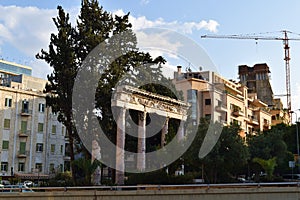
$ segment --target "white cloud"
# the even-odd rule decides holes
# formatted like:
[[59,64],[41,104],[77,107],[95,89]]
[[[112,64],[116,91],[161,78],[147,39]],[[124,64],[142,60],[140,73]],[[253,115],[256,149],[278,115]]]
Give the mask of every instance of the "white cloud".
[[[50,67],[44,62],[41,62],[34,60],[34,57],[42,48],[46,50],[48,47],[50,40],[50,34],[56,32],[56,28],[52,19],[57,16],[57,9],[42,9],[35,7],[2,6],[0,6],[0,49],[5,50],[4,45],[12,46],[25,55],[25,57],[30,57],[34,61],[29,61],[30,66],[33,68],[33,74],[46,79],[46,74],[51,71]],[[79,8],[71,8],[70,11],[70,17],[78,15]],[[17,54],[7,58],[11,61],[19,59]],[[75,17],[70,19],[71,23],[75,21]]]
[[[29,64],[33,69],[33,74],[40,77],[45,78],[47,73],[51,71],[50,67],[45,63],[39,61],[35,61],[34,56],[42,49],[48,49],[51,33],[56,33],[57,31],[52,19],[52,18],[57,16],[57,9],[42,9],[35,7],[3,6],[0,5],[0,51],[5,54],[7,49],[13,47],[17,50],[9,50],[12,52],[19,52],[23,53],[23,57],[29,57]],[[130,21],[133,25],[133,29],[137,30],[143,28],[151,28],[158,27],[172,30],[184,33],[193,33],[193,31],[202,30],[206,30],[212,32],[216,32],[219,24],[214,20],[195,22],[180,22],[176,21],[166,22],[162,17],[152,21],[143,16],[137,17],[130,15]],[[167,49],[171,52],[161,51],[157,49],[149,49],[154,56],[166,54],[170,57],[176,58],[176,54],[172,54],[180,47],[180,42],[171,42],[161,34],[151,35],[157,39],[153,40],[159,42],[162,49]],[[79,12],[79,8],[72,8],[65,11],[70,13],[71,23],[74,24]],[[20,55],[16,54],[7,59],[18,60],[20,59]],[[151,47],[151,44],[147,44],[147,40],[144,40],[141,44],[145,47]],[[123,10],[118,10],[113,13],[120,15],[124,15]],[[140,0],[145,4],[149,3],[149,0]],[[143,36],[140,32],[140,37],[144,37]]]
[[[168,34],[169,30],[175,31],[182,34],[191,34],[195,31],[205,30],[211,32],[216,33],[219,25],[218,21],[210,20],[206,21],[202,20],[199,22],[183,22],[175,21],[167,22],[163,19],[159,18],[155,20],[148,20],[145,16],[135,17],[130,14],[129,20],[132,24],[137,36],[138,42],[138,46],[143,50],[148,52],[153,56],[151,57],[156,57],[160,55],[166,58],[173,58],[178,59],[178,50],[182,45],[180,42],[173,38],[172,39],[172,34]],[[164,31],[160,31],[149,33],[142,32],[148,28],[158,28],[166,30]],[[121,16],[125,14],[123,10],[120,9],[113,12],[113,14]],[[156,48],[150,48],[154,46]]]
[[[218,29],[219,23],[218,22],[214,20],[210,20],[206,21],[207,20],[202,20],[198,22],[182,22],[176,21],[166,22],[163,18],[159,18],[153,21],[149,20],[144,16],[136,17],[129,15],[129,20],[132,24],[134,29],[139,30],[137,29],[150,28],[155,28],[153,27],[171,29],[175,31],[178,31],[182,33],[186,33],[190,34],[194,31],[204,30],[215,33],[219,30]],[[123,10],[120,9],[115,11],[112,13],[119,15],[123,15],[125,14]]]
[[[156,57],[164,54],[174,58],[177,57],[176,54],[178,50],[182,45],[179,41],[173,42],[170,41],[170,37],[168,34],[169,30],[166,30],[162,32],[146,33],[142,31],[137,31],[136,33],[137,37],[137,41],[138,47],[142,48],[142,49],[147,51],[150,52],[153,57]],[[156,48],[153,48],[151,47],[155,47]]]
[[35,54],[39,51],[41,47],[47,47],[48,42],[50,37],[50,33],[54,31],[55,29],[52,19],[57,14],[56,10],[39,9],[35,7],[26,7],[8,6],[6,7],[0,6],[0,13],[5,13],[0,16],[0,40],[3,42],[7,42],[9,43],[28,56],[31,56]]

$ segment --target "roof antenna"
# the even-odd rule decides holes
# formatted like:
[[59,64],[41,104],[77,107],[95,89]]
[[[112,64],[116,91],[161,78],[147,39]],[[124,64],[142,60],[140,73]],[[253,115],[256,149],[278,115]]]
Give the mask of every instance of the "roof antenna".
[[189,61],[189,65],[186,69],[186,72],[192,72],[191,68],[190,67],[190,63]]

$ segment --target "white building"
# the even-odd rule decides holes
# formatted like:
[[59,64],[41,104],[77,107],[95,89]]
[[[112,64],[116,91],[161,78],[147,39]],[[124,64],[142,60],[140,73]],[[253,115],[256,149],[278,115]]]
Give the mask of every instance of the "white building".
[[52,113],[50,108],[46,106],[45,94],[43,92],[47,80],[36,78],[31,76],[31,67],[24,66],[0,60],[0,140],[0,155],[1,167],[0,176],[4,177],[13,175],[25,179],[39,179],[46,178],[55,171],[64,171],[65,166],[69,162],[70,158],[65,156],[65,148],[68,142],[65,138],[65,129],[63,125],[57,121],[57,117]]

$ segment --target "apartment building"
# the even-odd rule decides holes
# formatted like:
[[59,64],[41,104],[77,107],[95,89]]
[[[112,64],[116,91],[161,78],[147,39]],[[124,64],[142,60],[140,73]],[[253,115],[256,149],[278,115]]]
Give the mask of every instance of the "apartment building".
[[68,142],[65,138],[66,131],[64,126],[57,120],[57,116],[52,113],[50,108],[46,106],[46,100],[43,91],[46,81],[42,79],[31,76],[31,68],[29,67],[1,60],[0,61],[0,75],[1,79],[0,90],[0,150],[1,168],[0,175],[4,178],[10,176],[18,177],[22,179],[39,179],[48,178],[48,175],[56,171],[63,171],[68,164],[70,158],[65,155],[65,149]]
[[272,118],[272,126],[280,123],[284,123],[289,124],[290,120],[288,110],[283,108],[283,104],[279,98],[274,98],[272,87],[270,83],[270,71],[269,66],[265,63],[261,63],[259,64],[255,64],[252,68],[246,65],[242,65],[238,66],[238,71],[240,83],[248,87],[248,94],[256,94],[258,99],[266,103],[271,110]]
[[192,107],[192,118],[197,124],[200,118],[204,117],[214,122],[219,122],[224,125],[237,124],[241,127],[241,136],[246,137],[247,134],[253,134],[270,128],[271,124],[271,118],[272,116],[267,104],[259,100],[255,94],[256,93],[249,94],[246,86],[234,81],[225,79],[216,73],[211,71],[189,72],[181,72],[181,66],[178,66],[177,70],[174,74],[173,82],[178,90],[182,90],[186,102],[190,103]]

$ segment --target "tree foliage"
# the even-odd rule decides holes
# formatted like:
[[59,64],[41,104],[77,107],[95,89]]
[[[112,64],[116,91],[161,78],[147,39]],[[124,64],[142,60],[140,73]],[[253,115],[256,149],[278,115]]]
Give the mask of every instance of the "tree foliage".
[[[256,158],[256,157],[262,159],[267,160],[271,159],[275,157],[277,158],[277,165],[275,169],[275,173],[281,174],[285,173],[289,171],[288,165],[288,161],[292,160],[294,159],[292,155],[288,150],[287,146],[288,146],[284,139],[286,135],[290,130],[291,127],[281,124],[280,125],[274,126],[269,130],[262,132],[262,133],[248,138],[248,142],[249,150],[251,155],[251,159]],[[252,170],[253,170],[255,174],[260,174],[259,169],[255,164],[250,162],[250,166]],[[295,142],[291,141],[291,144]]]
[[[141,52],[137,47],[137,40],[135,35],[131,29],[132,25],[129,22],[129,13],[123,16],[114,16],[110,13],[104,10],[99,4],[97,0],[82,0],[80,12],[75,26],[70,23],[69,14],[65,13],[62,7],[58,6],[58,16],[53,19],[57,29],[57,33],[52,33],[48,50],[42,49],[36,57],[45,61],[53,68],[53,72],[47,77],[49,82],[45,88],[47,106],[51,107],[53,112],[58,113],[58,120],[65,125],[68,133],[70,144],[70,151],[73,180],[76,181],[76,174],[81,174],[73,170],[77,169],[74,165],[75,155],[74,145],[76,148],[77,153],[82,153],[88,161],[90,158],[90,154],[82,142],[75,127],[74,118],[72,114],[74,111],[81,111],[85,101],[85,94],[78,94],[78,98],[82,100],[82,104],[77,108],[72,108],[72,98],[74,82],[79,70],[85,67],[91,74],[100,72],[95,64],[101,60],[101,67],[108,66],[107,68],[102,70],[100,79],[96,81],[98,85],[95,96],[95,107],[100,110],[102,117],[98,119],[105,134],[114,142],[116,134],[116,124],[114,120],[111,105],[111,100],[114,89],[121,80],[125,81],[124,83],[140,87],[149,91],[158,93],[162,91],[171,97],[172,93],[161,89],[159,85],[152,84],[157,80],[166,82],[171,85],[171,81],[162,76],[161,64],[166,62],[162,57],[152,58],[149,53]],[[86,61],[87,56],[102,42],[109,47],[113,56],[101,58],[101,51],[97,57],[95,56]],[[92,111],[89,107],[84,114],[90,119]],[[113,59],[114,51],[123,53],[120,57]],[[85,130],[91,130],[88,128],[93,126],[90,121],[86,121]],[[143,86],[139,81],[145,80],[146,76],[149,86]],[[86,171],[85,180],[87,180],[90,175],[89,171]],[[108,39],[126,32],[126,33],[112,40]],[[90,85],[89,80],[86,80],[82,85]],[[158,67],[153,69],[152,64],[158,64]],[[90,131],[86,131],[87,135],[92,134]]]
[[[203,170],[205,180],[211,183],[228,182],[235,178],[247,163],[249,157],[249,153],[247,147],[242,139],[239,134],[240,130],[238,126],[234,126],[224,127],[222,131],[221,135],[218,141],[211,151],[207,156],[202,159],[198,159],[199,150],[201,146],[209,126],[208,122],[204,119],[202,119],[199,125],[198,132],[195,139],[193,143],[185,155],[184,160],[189,170],[194,170],[199,171]],[[214,124],[217,126],[219,124]]]
[[277,165],[276,161],[276,157],[271,158],[267,160],[260,158],[255,157],[254,159],[253,157],[253,162],[255,162],[259,164],[265,171],[267,175],[267,180],[272,181],[273,177],[273,175],[275,168]]
[[[75,30],[74,29],[69,21],[69,14],[66,14],[61,6],[58,6],[58,16],[53,19],[57,29],[57,34],[52,33],[50,39],[49,49],[50,50],[46,51],[42,49],[40,53],[36,55],[37,58],[44,60],[53,68],[53,72],[47,76],[49,82],[46,84],[44,92],[47,93],[46,100],[47,106],[51,107],[53,112],[58,114],[58,120],[63,123],[66,127],[69,138],[70,146],[70,154],[71,160],[74,160],[74,152],[73,148],[75,143],[74,142],[78,139],[74,125],[72,121],[72,90],[75,78],[77,73],[78,67],[75,61],[76,57],[74,47],[75,44],[74,35]],[[75,173],[73,170],[72,172],[74,175]]]

